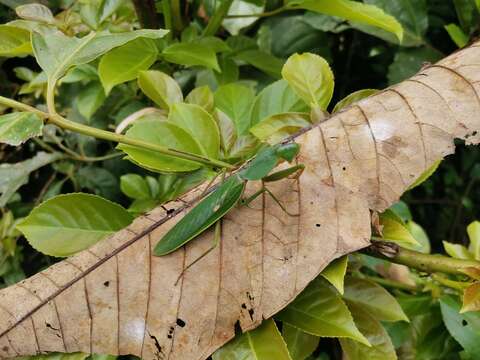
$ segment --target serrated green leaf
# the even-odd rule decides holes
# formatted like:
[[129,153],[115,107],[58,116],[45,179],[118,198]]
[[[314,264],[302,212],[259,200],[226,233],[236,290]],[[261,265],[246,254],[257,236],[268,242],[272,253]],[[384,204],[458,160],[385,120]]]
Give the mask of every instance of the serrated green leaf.
[[290,112],[308,112],[308,107],[305,103],[293,90],[288,84],[288,82],[284,80],[278,80],[263,89],[257,96],[253,105],[251,115],[251,126],[252,126],[273,115]]
[[367,346],[358,342],[348,339],[341,338],[340,341],[341,346],[347,358],[353,360],[359,360],[363,359],[367,360],[396,360],[397,356],[391,340],[387,332],[379,321],[361,307],[354,305],[350,307],[355,323],[359,329],[366,337],[372,346]]
[[37,114],[30,112],[16,112],[0,116],[0,143],[5,143],[13,146],[17,146],[31,138],[42,135],[43,121]]
[[350,94],[337,103],[334,108],[332,112],[333,113],[334,113],[362,99],[372,95],[380,91],[376,89],[363,89],[354,92]]
[[386,210],[384,213],[380,214],[380,223],[382,226],[382,236],[385,241],[389,241],[397,243],[408,248],[411,248],[415,246],[419,246],[418,242],[413,236],[408,229],[402,219],[391,210]]
[[122,192],[129,197],[133,199],[148,199],[152,198],[152,196],[149,185],[145,178],[137,174],[127,174],[120,177],[120,187]]
[[[126,133],[126,136],[156,144],[170,148],[200,155],[204,155],[204,151],[192,137],[190,134],[177,125],[167,121],[145,120],[133,124]],[[195,170],[202,166],[195,162],[160,154],[158,152],[147,150],[132,146],[123,144],[119,144],[117,148],[123,151],[128,155],[130,160],[139,165],[152,171],[167,172],[183,172]]]
[[39,65],[46,73],[50,84],[55,84],[72,66],[88,63],[92,61],[113,49],[141,37],[153,39],[157,39],[162,37],[168,32],[164,30],[141,30],[112,34],[105,31],[99,32],[93,32],[81,38],[73,37],[68,37],[58,30],[45,27],[39,32],[34,31],[32,35],[32,42],[35,56]]
[[32,48],[30,40],[30,32],[24,29],[12,26],[6,25],[0,25],[0,56],[5,57],[20,57],[32,54]]
[[22,5],[15,8],[16,14],[21,18],[28,20],[40,22],[48,24],[55,24],[55,19],[50,9],[46,6],[42,4],[38,3],[32,3],[30,4]]
[[28,178],[30,173],[46,165],[64,157],[59,153],[52,153],[38,152],[33,158],[12,164],[5,163],[0,165],[0,193],[2,194],[0,197],[0,207],[5,206],[9,200],[20,187],[28,182]]
[[292,360],[288,352],[286,345],[281,336],[276,326],[274,321],[270,319],[265,321],[257,328],[238,336],[215,352],[212,356],[212,360]]
[[461,308],[461,304],[457,297],[449,295],[440,298],[441,314],[446,327],[453,338],[464,348],[466,352],[475,357],[480,353],[480,343],[478,340],[480,336],[480,312],[469,312],[462,314],[460,312]]
[[255,94],[251,88],[237,84],[227,84],[229,85],[220,86],[214,94],[215,106],[229,117],[234,122],[238,135],[245,135],[250,127],[250,113]]
[[314,335],[322,337],[328,337],[351,338],[364,344],[369,345],[368,341],[357,328],[347,307],[334,288],[318,277],[289,305],[275,317],[280,320],[305,332]]
[[473,255],[476,260],[480,260],[480,222],[478,221],[474,221],[467,226],[467,232],[469,239],[470,243],[469,246],[469,250]]
[[321,57],[315,54],[307,53],[302,54],[295,54],[290,57],[285,64],[282,70],[282,76],[302,99],[313,108],[318,107],[325,111],[333,95],[334,83],[334,79],[333,74],[327,62]]
[[381,321],[410,321],[395,298],[385,289],[376,283],[366,279],[355,278],[348,275],[345,279],[345,291],[343,298],[350,303],[354,303],[362,307],[364,310],[369,312],[372,316]]
[[208,86],[201,86],[192,90],[187,96],[185,100],[187,103],[197,105],[201,107],[211,114],[214,108],[214,94]]
[[395,34],[401,43],[403,37],[403,29],[401,24],[392,16],[386,13],[381,9],[375,6],[349,0],[331,0],[327,1],[309,0],[295,0],[288,3],[292,7],[305,9],[333,16],[337,16],[350,21],[353,21],[362,23],[380,28]]
[[220,135],[218,127],[212,116],[202,108],[197,105],[182,103],[176,103],[178,104],[173,104],[169,112],[168,121],[180,127],[191,135],[191,137],[198,145],[205,155],[213,158],[217,158],[220,150]]
[[347,268],[348,262],[348,256],[344,256],[334,260],[322,271],[321,275],[328,281],[337,289],[340,294],[344,295],[344,280]]
[[287,324],[283,324],[282,329],[282,335],[287,347],[292,360],[304,360],[313,353],[319,344],[320,338],[316,336],[306,333],[294,327]]
[[136,78],[140,71],[147,70],[157,60],[158,50],[154,40],[145,38],[140,38],[129,42],[126,44],[110,51],[101,58],[98,69],[99,76],[106,93],[108,95],[113,87]]
[[283,114],[279,114],[273,115],[265,119],[253,126],[250,130],[251,133],[263,142],[266,142],[272,145],[280,142],[289,136],[297,132],[301,129],[312,125],[309,121],[310,118],[308,114],[298,113],[285,113]]
[[139,86],[143,92],[159,106],[164,109],[168,110],[172,104],[183,102],[183,95],[179,85],[172,77],[162,72],[154,70],[144,71],[139,73],[138,82]]
[[94,195],[79,193],[58,196],[46,201],[34,209],[17,227],[25,236],[33,248],[47,255],[61,257],[69,256],[87,248],[98,242],[106,236],[115,232],[129,225],[133,219],[127,211],[119,205]]
[[456,244],[445,241],[442,241],[445,252],[450,256],[454,258],[461,259],[471,260],[475,258],[474,257],[469,251],[466,247],[460,244]]
[[166,61],[177,64],[188,66],[195,66],[197,65],[206,67],[220,72],[220,70],[215,51],[207,46],[197,43],[176,43],[167,47],[163,50],[162,55]]
[[89,84],[89,85],[82,89],[77,98],[77,106],[79,113],[83,116],[89,121],[96,111],[101,107],[105,100],[105,95],[104,90],[101,84],[97,81]]

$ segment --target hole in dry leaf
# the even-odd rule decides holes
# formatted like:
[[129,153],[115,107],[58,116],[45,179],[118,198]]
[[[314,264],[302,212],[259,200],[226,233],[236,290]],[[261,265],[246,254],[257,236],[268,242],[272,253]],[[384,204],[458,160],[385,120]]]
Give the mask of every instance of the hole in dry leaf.
[[109,287],[110,282],[108,281],[106,281],[102,284],[106,287]]
[[253,322],[254,319],[253,317],[254,313],[254,309],[249,309],[248,312],[250,317]]
[[178,326],[183,328],[186,324],[185,321],[181,320],[183,319],[177,318],[176,322]]
[[176,209],[167,209],[167,215],[168,215],[172,214],[175,210]]
[[321,224],[318,223],[314,225],[317,227],[321,227]]
[[241,307],[244,309],[247,309],[247,307],[245,303],[242,303]]
[[345,171],[346,169],[346,167],[342,167],[342,170]]

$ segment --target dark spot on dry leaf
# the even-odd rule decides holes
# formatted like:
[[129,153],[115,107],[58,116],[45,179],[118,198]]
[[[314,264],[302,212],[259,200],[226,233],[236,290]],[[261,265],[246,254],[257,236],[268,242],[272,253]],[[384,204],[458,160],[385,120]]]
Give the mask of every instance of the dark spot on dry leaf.
[[254,309],[249,309],[248,312],[250,317],[253,322],[254,319],[253,317],[254,313]]
[[321,224],[317,223],[314,225],[317,227],[321,227]]
[[185,328],[186,323],[182,319],[178,318],[177,317],[176,323],[178,326],[183,328],[184,326]]
[[176,209],[171,208],[173,209],[167,209],[167,215],[168,215],[172,214],[175,210]]
[[247,307],[245,303],[242,303],[241,306],[243,309],[247,309]]
[[102,284],[106,287],[109,287],[110,282],[108,281],[106,281]]

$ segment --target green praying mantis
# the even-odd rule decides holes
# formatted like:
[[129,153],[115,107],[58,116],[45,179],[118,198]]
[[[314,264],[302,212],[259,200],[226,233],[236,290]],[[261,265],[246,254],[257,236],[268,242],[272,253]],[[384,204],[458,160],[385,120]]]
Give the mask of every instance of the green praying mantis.
[[286,161],[291,163],[299,153],[300,147],[297,143],[287,143],[267,147],[261,150],[253,160],[242,169],[222,182],[217,188],[206,197],[173,227],[163,237],[156,245],[153,252],[155,256],[162,256],[173,252],[184,245],[215,224],[215,241],[213,246],[188,266],[189,267],[206,255],[215,248],[220,240],[220,231],[219,220],[234,207],[238,204],[247,205],[262,193],[267,192],[284,211],[288,213],[278,199],[264,186],[258,191],[246,199],[241,199],[248,181],[262,180],[263,183],[277,181],[296,174],[301,174],[304,168],[304,164],[298,164],[270,174],[280,161]]

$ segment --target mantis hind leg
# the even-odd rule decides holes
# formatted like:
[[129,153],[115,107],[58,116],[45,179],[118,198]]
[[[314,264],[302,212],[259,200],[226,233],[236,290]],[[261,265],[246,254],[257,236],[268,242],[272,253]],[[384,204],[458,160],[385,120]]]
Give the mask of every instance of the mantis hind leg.
[[178,277],[175,283],[175,287],[177,285],[179,281],[184,275],[186,271],[197,263],[210,253],[215,249],[216,249],[219,244],[221,240],[221,220],[220,220],[215,223],[214,234],[214,240],[212,246],[208,249],[202,254],[185,267],[184,267],[182,271]]

